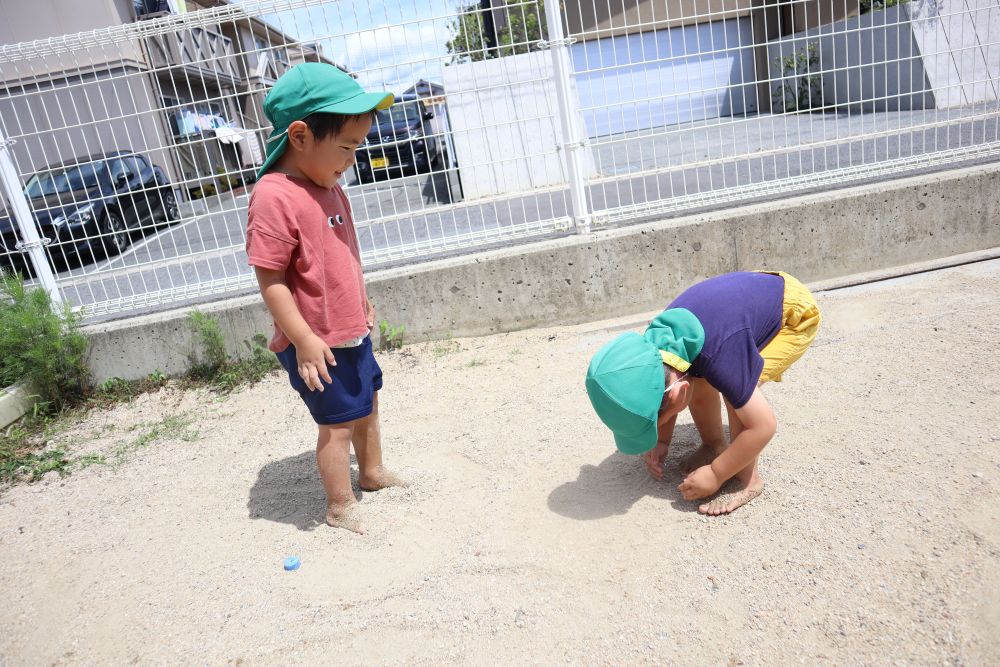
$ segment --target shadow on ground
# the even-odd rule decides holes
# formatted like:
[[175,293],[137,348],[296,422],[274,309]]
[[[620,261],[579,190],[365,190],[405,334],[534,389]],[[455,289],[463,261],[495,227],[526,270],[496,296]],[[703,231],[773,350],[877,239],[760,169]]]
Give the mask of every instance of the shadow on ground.
[[697,447],[700,441],[697,431],[693,424],[684,424],[676,427],[671,447],[665,465],[665,475],[662,481],[654,480],[647,471],[641,456],[628,456],[615,451],[597,466],[587,465],[582,466],[577,479],[563,484],[552,491],[548,499],[549,509],[565,517],[580,520],[591,520],[626,514],[636,502],[647,496],[667,499],[679,511],[696,512],[699,502],[683,500],[677,488],[683,478],[680,468],[681,460]]
[[[315,450],[309,450],[298,455],[271,462],[262,467],[254,484],[250,490],[247,506],[250,519],[261,519],[293,525],[301,530],[308,531],[325,525],[326,497],[317,468]],[[360,499],[356,459],[351,455],[352,483],[356,497]]]

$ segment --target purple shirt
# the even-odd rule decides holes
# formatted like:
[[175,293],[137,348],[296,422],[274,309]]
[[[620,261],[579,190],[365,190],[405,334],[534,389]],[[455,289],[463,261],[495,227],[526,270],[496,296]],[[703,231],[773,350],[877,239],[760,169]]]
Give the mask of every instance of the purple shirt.
[[760,352],[780,330],[783,316],[784,279],[778,275],[754,272],[737,272],[715,277],[692,286],[673,301],[667,308],[684,308],[696,316],[704,328],[704,345],[688,371],[692,376],[703,378],[719,391],[734,408],[739,408],[746,404],[757,385],[764,365]]

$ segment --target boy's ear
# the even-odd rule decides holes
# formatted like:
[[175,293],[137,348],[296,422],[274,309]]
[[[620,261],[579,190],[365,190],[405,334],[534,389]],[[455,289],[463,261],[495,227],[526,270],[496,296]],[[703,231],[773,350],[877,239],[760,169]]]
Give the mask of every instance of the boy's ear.
[[300,150],[304,147],[310,132],[307,124],[299,119],[290,124],[287,131],[288,140],[290,146]]
[[[692,395],[693,388],[689,380],[679,380],[671,392],[671,406],[682,406],[686,407],[689,403]],[[679,413],[681,410],[677,410]]]

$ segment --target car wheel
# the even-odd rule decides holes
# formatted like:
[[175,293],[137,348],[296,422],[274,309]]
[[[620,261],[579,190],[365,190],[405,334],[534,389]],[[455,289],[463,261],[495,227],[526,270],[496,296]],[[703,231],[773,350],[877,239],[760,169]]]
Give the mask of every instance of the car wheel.
[[124,251],[130,243],[130,238],[129,233],[123,220],[119,214],[110,210],[105,213],[105,215],[101,222],[101,231],[105,236],[102,241],[108,255],[117,255]]
[[169,190],[162,195],[162,204],[165,221],[170,222],[178,220],[180,217],[179,209],[174,192]]

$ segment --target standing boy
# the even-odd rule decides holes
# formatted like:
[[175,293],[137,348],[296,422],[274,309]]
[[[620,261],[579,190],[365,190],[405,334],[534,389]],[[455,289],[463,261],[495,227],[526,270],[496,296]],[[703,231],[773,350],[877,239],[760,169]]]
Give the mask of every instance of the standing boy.
[[[760,494],[764,485],[757,469],[758,456],[776,431],[775,415],[758,386],[766,381],[781,381],[783,372],[804,354],[817,332],[822,317],[812,295],[797,279],[782,272],[739,272],[719,276],[694,285],[679,296],[649,326],[643,336],[627,332],[607,344],[592,358],[585,384],[594,409],[613,433],[620,452],[644,455],[645,464],[655,478],[660,479],[678,414],[688,407],[703,444],[684,464],[685,479],[678,487],[686,500],[710,497],[729,479],[736,477],[738,488],[698,507],[700,512],[715,515],[731,512]],[[720,393],[728,411],[730,438],[728,446],[724,439],[720,407]]]
[[337,181],[355,162],[355,153],[371,128],[375,110],[388,108],[394,101],[393,93],[368,93],[351,77],[336,67],[321,63],[301,63],[282,76],[265,98],[264,112],[274,127],[248,210],[247,253],[276,329],[268,347],[275,352],[318,426],[317,463],[327,497],[326,523],[360,533],[364,532],[350,477],[350,449],[353,442],[363,491],[372,491],[401,483],[383,468],[378,413],[378,391],[382,386],[382,373],[373,355],[369,336],[374,322],[374,308],[367,298],[358,244],[348,200]]

